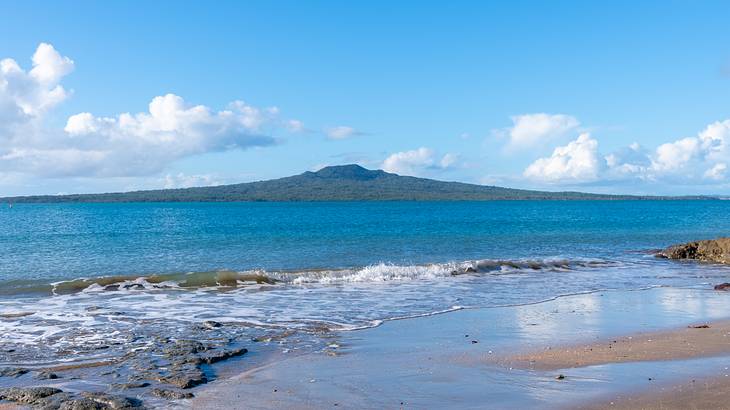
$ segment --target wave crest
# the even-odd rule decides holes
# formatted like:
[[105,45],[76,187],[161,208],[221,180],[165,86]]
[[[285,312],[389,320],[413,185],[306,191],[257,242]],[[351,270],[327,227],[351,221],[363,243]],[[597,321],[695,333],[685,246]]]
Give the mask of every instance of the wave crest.
[[262,285],[305,285],[316,284],[327,285],[347,283],[371,283],[416,280],[432,280],[464,275],[490,275],[540,271],[565,271],[582,268],[590,268],[614,265],[616,263],[600,260],[575,260],[554,258],[542,259],[501,260],[487,259],[472,261],[411,265],[401,265],[386,263],[380,263],[357,268],[286,271],[267,271],[263,270],[235,271],[227,270],[135,276],[107,276],[77,279],[52,283],[24,282],[5,287],[4,295],[35,293],[61,295],[82,292],[122,292],[146,290],[175,289],[197,289],[214,288],[224,290],[243,286]]

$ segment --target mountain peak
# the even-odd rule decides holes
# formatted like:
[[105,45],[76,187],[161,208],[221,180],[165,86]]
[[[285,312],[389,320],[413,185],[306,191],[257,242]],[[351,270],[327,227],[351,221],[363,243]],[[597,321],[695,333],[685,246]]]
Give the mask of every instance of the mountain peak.
[[337,179],[362,180],[371,180],[388,174],[381,170],[370,170],[356,164],[346,164],[348,165],[328,166],[323,168],[313,173],[315,175],[320,178]]

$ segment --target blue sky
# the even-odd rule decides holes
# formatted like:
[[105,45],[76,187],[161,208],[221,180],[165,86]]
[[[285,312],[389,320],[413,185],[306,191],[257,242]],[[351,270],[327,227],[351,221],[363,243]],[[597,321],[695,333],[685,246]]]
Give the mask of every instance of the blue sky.
[[355,162],[404,174],[468,182],[554,190],[573,189],[597,192],[730,194],[730,120],[730,3],[724,2],[447,2],[345,2],[325,1],[197,2],[29,2],[6,4],[0,18],[0,59],[13,59],[0,74],[0,154],[0,196],[38,193],[91,192],[243,182],[285,176],[327,165]]

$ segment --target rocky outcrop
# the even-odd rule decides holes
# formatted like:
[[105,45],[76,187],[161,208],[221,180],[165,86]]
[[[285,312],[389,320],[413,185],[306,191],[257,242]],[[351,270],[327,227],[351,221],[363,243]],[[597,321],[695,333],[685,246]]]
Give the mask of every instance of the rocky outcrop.
[[693,242],[672,246],[657,254],[657,256],[672,259],[685,260],[694,260],[726,264],[730,264],[730,238],[725,237],[712,240],[705,240]]
[[51,410],[87,410],[91,409],[104,410],[140,410],[144,408],[141,402],[137,399],[102,393],[92,393],[86,392],[78,394],[74,394],[66,393],[59,389],[50,387],[29,387],[27,388],[14,388],[0,389],[0,400],[4,400],[24,405],[29,405],[35,408],[39,408]]
[[158,397],[170,400],[176,400],[189,399],[195,396],[192,393],[182,392],[166,389],[155,388],[151,392],[152,395]]

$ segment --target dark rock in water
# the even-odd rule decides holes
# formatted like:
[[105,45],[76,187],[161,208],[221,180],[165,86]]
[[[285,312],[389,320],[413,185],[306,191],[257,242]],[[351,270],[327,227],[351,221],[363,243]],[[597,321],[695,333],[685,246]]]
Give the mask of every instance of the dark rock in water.
[[151,395],[158,397],[169,400],[174,400],[189,399],[194,397],[193,393],[175,391],[173,390],[156,388],[151,391]]
[[40,371],[42,372],[38,372],[35,376],[36,379],[41,380],[52,380],[57,379],[60,377],[58,375],[52,372],[48,371]]
[[124,289],[139,290],[143,290],[144,288],[145,287],[141,284],[137,283],[131,283],[133,284],[128,284],[123,286]]
[[62,410],[106,410],[111,408],[103,404],[87,398],[71,398],[61,401],[55,401],[55,403],[59,403],[59,407],[53,407],[51,408]]
[[237,348],[239,349],[225,350],[221,350],[211,351],[205,354],[200,356],[200,358],[203,362],[207,364],[211,364],[219,362],[234,357],[240,356],[245,354],[249,351],[245,348]]
[[52,410],[139,410],[144,408],[141,401],[136,399],[99,393],[90,393],[86,392],[82,393],[80,397],[66,393],[59,389],[48,387],[31,387],[29,388],[9,388],[0,390],[0,400],[4,400],[22,404],[30,405],[37,408]]
[[726,283],[719,284],[715,286],[714,285],[714,290],[717,290],[726,291],[730,290],[730,283]]
[[205,329],[210,329],[219,328],[223,326],[221,323],[214,321],[205,321],[200,325]]
[[672,246],[657,254],[657,256],[672,259],[685,259],[719,263],[726,264],[730,264],[730,238],[725,237],[712,240],[705,240]]
[[74,396],[68,393],[64,392],[60,392],[37,400],[33,403],[33,407],[45,410],[67,409],[71,409],[70,402],[73,402],[75,398]]
[[119,389],[123,390],[132,389],[142,388],[150,386],[150,383],[146,382],[127,382],[129,383],[124,383],[114,384],[111,386],[115,389]]
[[556,377],[557,380],[561,380],[565,379],[565,376],[562,374],[560,374],[557,376]]
[[117,291],[119,290],[119,286],[118,284],[116,285],[108,285],[103,288],[104,291]]
[[0,377],[18,377],[23,375],[29,372],[29,370],[24,368],[2,368],[4,369],[0,369]]
[[710,326],[706,324],[702,324],[704,325],[694,325],[688,326],[688,328],[701,329],[711,328],[710,327]]
[[[209,382],[200,366],[204,364],[212,364],[248,353],[246,348],[237,348],[229,349],[221,348],[214,344],[207,344],[194,340],[178,340],[171,342],[167,340],[160,340],[168,345],[161,349],[167,363],[163,371],[157,366],[144,368],[139,367],[143,372],[143,378],[154,380],[185,389]],[[216,321],[208,326],[220,325]]]
[[31,387],[27,388],[8,388],[0,390],[0,400],[5,400],[23,404],[33,404],[39,400],[53,395],[58,393],[62,393],[62,390],[56,388],[46,387]]
[[207,378],[204,372],[196,365],[187,365],[176,367],[171,369],[169,374],[158,377],[158,382],[169,384],[184,389],[191,388],[201,384],[207,383]]
[[170,346],[168,346],[163,349],[163,353],[169,357],[184,356],[192,354],[196,354],[205,351],[209,349],[209,347],[200,342],[191,340],[180,340],[175,342]]
[[86,392],[81,395],[86,399],[88,399],[105,406],[110,409],[139,409],[143,408],[142,403],[140,400],[132,398],[101,393],[88,393]]

